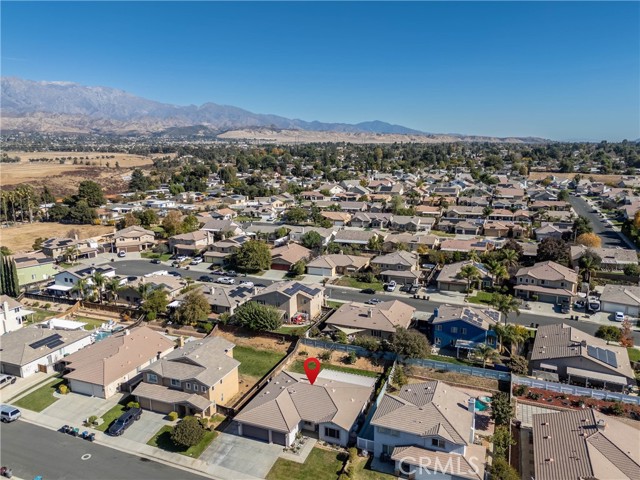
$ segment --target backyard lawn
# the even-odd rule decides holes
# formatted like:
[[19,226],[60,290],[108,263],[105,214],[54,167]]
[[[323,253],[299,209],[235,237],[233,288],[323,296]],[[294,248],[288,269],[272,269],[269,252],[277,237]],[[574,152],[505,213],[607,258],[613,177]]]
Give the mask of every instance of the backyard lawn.
[[371,457],[358,457],[355,466],[354,473],[352,477],[355,480],[393,480],[398,478],[392,475],[378,472],[370,469]]
[[[321,368],[324,369],[332,370],[360,375],[370,377],[378,377],[380,374],[380,372],[371,371],[337,365],[334,365],[326,363],[322,363]],[[290,365],[287,369],[288,370],[295,373],[304,373],[304,362],[301,360],[297,360]]]
[[34,323],[38,323],[43,321],[49,318],[59,314],[59,312],[39,308],[31,307],[28,308],[35,313],[28,317],[27,324]]
[[314,448],[309,455],[304,464],[282,459],[278,459],[267,476],[267,480],[336,480],[343,466],[343,453]]
[[626,350],[628,351],[629,359],[632,362],[640,362],[640,349],[634,347],[630,347]]
[[327,302],[326,300],[326,305],[331,308],[340,308],[345,302],[336,301],[328,300]]
[[98,430],[104,432],[108,429],[112,422],[121,416],[127,409],[125,405],[119,403],[113,407],[108,411],[101,417],[103,419],[103,423],[95,427]]
[[369,288],[373,289],[377,291],[383,291],[383,286],[382,282],[375,282],[371,283],[358,281],[356,278],[345,276],[340,278],[336,284],[349,287],[361,289],[365,289]]
[[469,366],[470,364],[467,362],[462,361],[454,357],[439,355],[429,355],[426,359],[437,361],[461,365]]
[[269,350],[260,350],[245,346],[236,346],[233,350],[233,357],[241,363],[239,369],[240,375],[245,375],[258,378],[261,378],[275,366],[286,354]]
[[310,327],[308,326],[288,326],[284,325],[276,330],[272,330],[272,332],[282,334],[287,334],[297,336],[303,336],[305,331]]
[[64,380],[56,377],[55,379],[27,395],[14,403],[16,407],[20,407],[37,412],[40,412],[58,400],[53,394],[57,390],[59,386],[66,382]]
[[203,438],[198,444],[186,449],[185,448],[174,443],[171,438],[171,434],[173,430],[173,426],[165,425],[147,442],[148,445],[159,448],[168,452],[177,453],[197,459],[216,437],[219,432],[206,430]]
[[75,321],[86,323],[84,327],[85,330],[90,331],[95,330],[93,329],[100,327],[103,323],[107,322],[103,319],[98,319],[80,316],[73,317],[74,322]]

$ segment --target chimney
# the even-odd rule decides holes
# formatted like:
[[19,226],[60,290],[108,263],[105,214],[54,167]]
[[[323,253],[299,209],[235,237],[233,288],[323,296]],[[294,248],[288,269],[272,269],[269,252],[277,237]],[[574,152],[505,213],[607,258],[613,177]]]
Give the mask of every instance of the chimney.
[[157,360],[160,360],[162,352],[160,351],[158,351],[156,357]]
[[209,292],[212,296],[215,292],[215,289],[212,285],[210,288],[210,292]]
[[372,309],[368,309],[368,317],[371,318],[372,316]]
[[604,431],[606,428],[606,421],[603,419],[601,419],[597,421],[597,427],[598,431]]
[[181,337],[178,337],[178,346],[179,348],[184,347],[185,343],[184,337],[183,336],[179,336]]
[[125,336],[129,336],[130,335],[130,331],[131,330],[127,329],[125,331]]

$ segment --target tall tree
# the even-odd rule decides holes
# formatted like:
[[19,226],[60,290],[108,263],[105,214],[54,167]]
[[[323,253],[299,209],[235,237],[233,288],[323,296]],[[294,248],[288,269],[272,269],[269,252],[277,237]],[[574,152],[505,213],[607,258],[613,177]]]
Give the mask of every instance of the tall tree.
[[508,323],[508,317],[510,313],[514,312],[518,317],[520,313],[519,307],[520,303],[517,299],[510,295],[505,295],[497,293],[494,293],[491,301],[491,305],[499,312],[503,315],[505,325],[509,324]]
[[592,275],[599,269],[602,260],[601,257],[594,252],[588,251],[579,259],[579,265],[585,282],[590,282]]
[[481,359],[483,363],[483,368],[485,368],[487,361],[495,362],[499,359],[499,355],[497,351],[493,348],[488,345],[484,344],[480,344],[474,351],[475,355]]
[[471,285],[474,281],[480,277],[479,271],[473,264],[469,264],[463,266],[457,276],[460,278],[467,280],[467,297],[469,294],[471,289]]
[[175,310],[175,318],[178,323],[186,325],[193,325],[200,321],[207,320],[208,316],[212,309],[202,291],[195,289],[186,293],[181,302],[179,307]]
[[242,271],[255,272],[269,269],[271,262],[271,253],[266,243],[256,240],[250,240],[243,244],[234,255],[234,262]]
[[87,201],[88,206],[94,208],[102,205],[106,203],[106,200],[99,184],[89,180],[87,180],[80,183],[77,195],[78,199],[83,199]]

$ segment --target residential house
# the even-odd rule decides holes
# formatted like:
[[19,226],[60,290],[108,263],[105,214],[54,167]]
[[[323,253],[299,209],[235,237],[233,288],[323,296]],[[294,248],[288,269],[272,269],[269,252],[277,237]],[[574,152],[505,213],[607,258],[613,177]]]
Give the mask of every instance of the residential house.
[[368,207],[366,202],[354,201],[344,201],[339,203],[342,211],[352,213],[361,212],[366,211]]
[[326,211],[321,214],[323,218],[330,220],[334,226],[344,226],[348,225],[351,219],[352,215],[345,212],[340,212]]
[[342,275],[357,272],[365,268],[369,265],[370,258],[366,257],[340,254],[329,254],[318,257],[307,264],[307,273],[310,275],[316,275],[326,277],[332,277],[338,275]]
[[530,203],[529,209],[533,211],[571,211],[571,204],[565,201],[535,201]]
[[119,332],[63,358],[61,362],[67,372],[63,376],[68,382],[71,392],[107,399],[117,393],[125,391],[131,391],[131,387],[141,380],[141,371],[154,361],[161,358],[174,350],[174,343],[168,337],[145,326],[141,326]]
[[153,247],[155,244],[155,233],[140,226],[131,226],[116,232],[113,239],[113,249],[118,252],[122,251],[127,252],[138,252],[145,251]]
[[197,231],[173,236],[169,238],[169,248],[172,253],[178,255],[185,255],[194,256],[208,250],[210,245],[214,244],[214,234],[209,230],[195,230]]
[[358,245],[366,247],[371,239],[376,236],[381,236],[380,232],[374,231],[353,230],[351,229],[347,230],[343,229],[338,231],[337,231],[334,238],[334,242],[338,244],[353,245]]
[[490,241],[473,239],[463,240],[452,238],[444,239],[440,244],[440,250],[447,252],[464,252],[475,251],[479,253],[485,253],[494,249],[495,247],[494,243]]
[[490,201],[487,197],[481,196],[473,196],[471,197],[459,197],[458,201],[458,205],[463,206],[467,206],[482,207],[482,208],[490,206]]
[[217,219],[213,218],[210,220],[206,221],[200,230],[203,231],[209,232],[216,235],[220,238],[228,235],[231,236],[241,235],[243,232],[239,224],[234,221],[230,219]]
[[452,221],[459,221],[471,219],[481,219],[484,215],[484,207],[468,206],[458,206],[454,205],[449,207],[448,208],[442,217]]
[[0,313],[0,335],[3,335],[9,332],[22,328],[24,322],[28,316],[34,313],[33,311],[24,308],[24,307],[20,302],[9,296],[2,294],[4,295],[0,295],[0,304],[1,308]]
[[575,271],[551,261],[537,263],[530,267],[524,267],[518,270],[516,274],[516,284],[514,288],[516,295],[522,298],[531,299],[535,297],[538,301],[552,303],[572,303],[572,299],[577,293],[578,276]]
[[447,347],[472,351],[479,345],[484,344],[496,348],[496,336],[492,327],[500,322],[500,313],[490,308],[471,307],[455,305],[455,306],[444,304],[435,309],[433,318],[430,324],[431,341],[433,345],[440,347]]
[[357,228],[389,228],[394,214],[388,213],[361,212],[353,215],[350,222],[350,226]]
[[571,383],[577,383],[588,386],[602,387],[606,389],[620,390],[636,383],[634,371],[631,366],[626,348],[610,344],[606,341],[590,335],[583,331],[563,323],[557,323],[538,327],[534,343],[530,354],[529,365],[533,376],[540,376],[539,372],[545,372],[542,376],[551,376],[555,380],[567,381]]
[[166,292],[169,299],[173,299],[178,296],[181,290],[187,285],[186,281],[178,277],[166,274],[156,274],[152,273],[141,277],[137,277],[135,280],[125,283],[118,292],[118,301],[128,303],[132,305],[137,305],[141,303],[143,299],[139,289],[144,284],[149,285],[150,290],[162,289]]
[[132,392],[142,408],[166,414],[174,411],[180,415],[195,415],[205,417],[212,416],[216,411],[216,404],[224,405],[239,392],[239,379],[238,368],[241,363],[233,358],[234,344],[221,337],[208,337],[191,341],[172,351],[164,357],[151,363],[142,373],[143,380]]
[[276,282],[265,288],[253,296],[252,300],[262,304],[273,306],[282,311],[284,320],[287,321],[299,314],[303,314],[312,320],[320,315],[324,297],[324,287],[315,284],[307,285],[293,281],[286,282]]
[[365,410],[373,393],[376,379],[367,377],[324,369],[320,373],[312,386],[305,375],[286,371],[277,374],[235,417],[234,421],[238,422],[238,434],[287,447],[292,445],[298,433],[308,431],[318,435],[319,440],[345,447],[356,432],[357,421]]
[[392,252],[398,250],[401,245],[412,252],[417,252],[421,247],[424,249],[433,249],[440,244],[440,238],[434,235],[409,233],[410,232],[394,233],[386,236],[383,245],[383,251],[388,252]]
[[284,225],[289,231],[288,237],[290,241],[294,241],[300,243],[303,236],[308,232],[313,231],[317,233],[321,236],[322,240],[322,245],[324,246],[328,245],[331,241],[336,232],[333,228],[310,227],[308,226],[298,226]]
[[94,283],[92,277],[96,273],[102,274],[105,278],[115,278],[115,269],[109,266],[95,267],[88,267],[81,265],[61,271],[54,275],[54,284],[50,285],[46,287],[50,294],[58,296],[70,296],[76,298],[82,297],[82,292],[73,290],[80,280],[84,280],[88,288],[92,287]]
[[241,246],[243,244],[251,238],[245,235],[242,235],[214,242],[203,255],[204,261],[217,265],[224,265],[226,259],[232,256]]
[[66,355],[71,354],[91,344],[93,340],[90,332],[85,330],[54,330],[29,326],[5,333],[1,338],[3,347],[0,351],[0,373],[11,375],[24,378],[39,372],[52,372],[54,365]]
[[389,339],[396,331],[397,327],[409,328],[416,308],[397,300],[391,300],[374,305],[366,305],[351,303],[346,303],[339,307],[326,321],[326,325],[330,330],[343,332],[349,336],[368,336],[383,339]]
[[403,386],[397,394],[385,393],[380,401],[371,421],[374,439],[374,449],[373,454],[375,458],[386,458],[395,462],[395,475],[414,473],[409,476],[420,480],[432,478],[452,480],[483,480],[486,451],[485,447],[475,444],[475,398],[452,386],[439,381],[429,381]]
[[463,292],[467,290],[468,281],[460,275],[462,268],[469,265],[473,265],[478,270],[479,278],[475,282],[480,284],[482,288],[490,288],[493,284],[493,278],[484,265],[478,262],[470,260],[444,265],[437,277],[437,282],[438,290],[443,291],[452,291]]
[[453,233],[460,235],[471,235],[475,236],[479,234],[482,228],[482,223],[476,223],[472,221],[461,221],[453,225]]
[[54,259],[55,260],[62,260],[67,255],[74,258],[93,258],[97,255],[99,247],[97,241],[90,239],[83,240],[64,238],[51,238],[44,241],[42,245],[42,251],[45,255]]
[[532,415],[532,441],[533,445],[532,468],[532,476],[537,480],[563,480],[600,479],[632,480],[640,478],[640,449],[636,448],[637,444],[629,440],[638,437],[638,430],[612,416],[604,414],[595,409],[551,411],[545,413],[540,413]]
[[[229,286],[218,284],[211,284],[207,283],[198,285],[194,288],[201,292],[211,307],[211,312],[217,314],[227,313],[232,316],[236,311],[237,307],[250,300],[256,292],[254,288],[235,286]],[[176,295],[175,300],[169,304],[170,309],[179,307],[187,293]]]
[[571,227],[569,227],[558,225],[554,225],[553,223],[543,222],[542,225],[534,230],[535,237],[538,241],[542,241],[546,238],[550,238],[561,239],[566,232],[568,234],[572,232]]
[[418,205],[416,208],[416,214],[427,217],[440,218],[442,214],[440,207],[431,206],[425,205]]
[[435,219],[431,217],[409,216],[394,215],[391,220],[390,228],[399,231],[422,232],[429,233],[435,223]]
[[606,284],[600,296],[601,308],[602,311],[612,313],[621,312],[625,315],[636,317],[640,316],[640,286]]
[[53,258],[47,256],[42,252],[32,252],[30,253],[20,253],[16,254],[11,257],[15,263],[18,276],[18,282],[20,287],[49,280],[58,272]]
[[581,245],[570,246],[570,251],[571,263],[573,267],[579,266],[580,260],[585,253],[592,252],[600,257],[602,261],[599,268],[603,270],[616,271],[622,271],[628,265],[638,265],[638,255],[636,251],[631,249],[615,248],[594,248]]
[[271,269],[285,271],[289,271],[293,265],[300,261],[305,261],[311,257],[312,251],[296,243],[289,243],[271,250]]
[[386,282],[394,281],[399,284],[403,285],[408,284],[418,284],[422,273],[419,269],[419,254],[405,251],[397,251],[387,254],[378,256],[371,261],[371,265],[379,270],[381,278]]

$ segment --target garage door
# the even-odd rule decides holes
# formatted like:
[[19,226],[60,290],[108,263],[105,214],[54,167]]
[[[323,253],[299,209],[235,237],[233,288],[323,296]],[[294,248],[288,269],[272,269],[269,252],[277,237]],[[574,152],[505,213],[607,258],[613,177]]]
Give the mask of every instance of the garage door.
[[75,393],[84,394],[84,395],[101,397],[103,396],[102,387],[98,385],[91,384],[89,383],[70,380],[69,383],[70,390]]
[[272,432],[272,442],[276,444],[286,446],[286,435],[285,433],[277,432]]
[[267,442],[269,441],[269,433],[267,429],[260,428],[242,424],[242,432],[243,436],[245,436],[260,440]]

